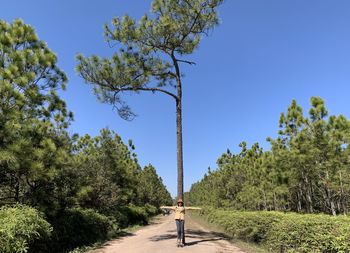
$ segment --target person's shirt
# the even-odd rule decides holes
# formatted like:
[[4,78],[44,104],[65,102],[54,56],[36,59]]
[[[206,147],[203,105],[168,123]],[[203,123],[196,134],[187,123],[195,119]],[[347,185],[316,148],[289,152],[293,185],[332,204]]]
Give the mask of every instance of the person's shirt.
[[174,210],[175,214],[175,220],[185,220],[185,207],[181,206],[176,206]]
[[201,210],[201,208],[197,207],[192,207],[176,206],[162,206],[159,208],[165,209],[169,209],[174,211],[175,215],[175,220],[177,219],[181,220],[185,220],[185,210]]

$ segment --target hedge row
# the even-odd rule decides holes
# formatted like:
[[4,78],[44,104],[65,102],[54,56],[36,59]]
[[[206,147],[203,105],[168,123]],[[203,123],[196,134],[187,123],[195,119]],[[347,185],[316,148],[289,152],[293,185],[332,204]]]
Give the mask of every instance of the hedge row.
[[36,253],[47,252],[68,252],[74,248],[92,244],[96,242],[103,241],[114,235],[121,228],[134,224],[147,224],[150,217],[158,213],[158,209],[156,207],[149,205],[142,207],[131,205],[117,208],[115,212],[107,216],[103,215],[92,209],[73,208],[64,210],[51,217],[44,219],[43,215],[35,209],[31,207],[21,205],[17,205],[13,207],[4,207],[0,208],[0,253],[34,252]]
[[342,216],[335,217],[322,214],[304,214],[271,212],[248,212],[214,209],[204,209],[199,213],[203,216],[210,222],[222,227],[231,237],[259,244],[273,252],[286,253],[346,253],[350,252],[350,218]]

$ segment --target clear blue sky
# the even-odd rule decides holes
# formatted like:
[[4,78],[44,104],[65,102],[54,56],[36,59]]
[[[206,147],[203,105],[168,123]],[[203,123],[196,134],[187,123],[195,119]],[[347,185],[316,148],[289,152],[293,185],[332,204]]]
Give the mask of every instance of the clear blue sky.
[[[275,137],[278,129],[278,119],[281,112],[285,111],[293,98],[308,111],[310,96],[320,96],[325,99],[330,114],[343,114],[350,118],[350,1],[346,0],[227,0],[220,10],[221,24],[209,37],[204,39],[198,51],[187,60],[197,61],[197,65],[186,69],[186,77],[184,81],[184,146],[185,190],[189,190],[191,184],[201,179],[209,166],[216,169],[216,160],[228,147],[234,152],[238,151],[237,145],[244,140],[250,145],[256,142],[262,143],[265,148],[270,148],[265,141],[267,136]],[[126,142],[129,138],[134,141],[141,165],[153,164],[174,196],[176,192],[176,150],[175,127],[175,106],[173,100],[161,94],[155,95],[148,94],[127,96],[126,99],[139,116],[132,122],[123,121],[106,105],[100,104],[92,93],[90,88],[74,71],[76,53],[93,54],[108,56],[114,52],[104,43],[103,32],[103,24],[108,23],[113,16],[119,16],[127,13],[137,18],[149,10],[151,0],[127,0],[50,0],[0,0],[0,18],[10,22],[16,18],[20,18],[35,27],[38,34],[59,57],[59,65],[69,76],[68,90],[62,93],[68,104],[69,109],[75,113],[75,120],[70,128],[71,133],[96,135],[101,128],[108,127],[116,131]]]

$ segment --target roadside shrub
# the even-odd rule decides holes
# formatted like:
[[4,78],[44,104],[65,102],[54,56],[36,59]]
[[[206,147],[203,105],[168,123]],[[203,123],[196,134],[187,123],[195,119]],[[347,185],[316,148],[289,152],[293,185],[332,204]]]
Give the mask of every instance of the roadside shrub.
[[274,224],[280,220],[283,215],[277,212],[244,212],[234,211],[216,210],[212,210],[208,212],[208,211],[201,212],[202,216],[206,212],[207,220],[220,226],[225,229],[225,230],[230,236],[247,241],[251,241],[257,243],[264,241],[266,237],[268,232]]
[[220,226],[226,231],[229,236],[243,240],[260,244],[267,248],[272,252],[287,253],[346,253],[350,252],[350,218],[344,217],[334,217],[322,214],[313,215],[307,214],[303,214],[272,212],[267,212],[263,211],[257,212],[247,212],[212,209],[203,209],[199,214],[203,216],[210,222]]
[[145,225],[148,223],[148,219],[149,217],[146,211],[146,208],[133,205],[132,206],[131,204],[127,206],[127,215],[129,220],[129,224],[140,224]]
[[44,219],[42,214],[37,210],[31,207],[26,206],[22,205],[16,205],[12,207],[5,206],[0,208],[0,252],[4,253],[21,252],[27,252],[32,244],[33,243],[40,238],[45,238],[49,237],[52,231],[51,225]]
[[313,252],[317,253],[328,252],[332,253],[335,252],[350,252],[350,235],[349,231],[350,221],[348,218],[338,217],[333,217],[325,215],[313,215],[287,214],[286,217],[276,224],[274,228],[269,231],[268,237],[265,243],[268,248],[290,253],[298,252],[302,253]]
[[92,209],[73,208],[65,210],[53,219],[52,223],[54,230],[51,243],[48,244],[50,248],[50,252],[62,252],[74,249],[74,248],[90,244],[107,239],[108,237],[108,233],[113,229],[113,225],[109,218]]
[[148,217],[151,217],[160,213],[160,210],[156,207],[152,205],[148,204],[146,204],[144,208],[145,208],[146,214],[147,212]]
[[114,211],[112,215],[118,225],[123,228],[124,227],[128,227],[126,226],[137,224],[144,225],[148,224],[149,220],[149,218],[159,213],[159,209],[151,205],[147,204],[143,207],[138,206],[130,204],[127,206],[123,206],[119,207]]
[[120,228],[124,228],[128,226],[129,224],[128,212],[128,208],[124,207],[120,207],[110,213],[109,215],[113,218],[115,222]]

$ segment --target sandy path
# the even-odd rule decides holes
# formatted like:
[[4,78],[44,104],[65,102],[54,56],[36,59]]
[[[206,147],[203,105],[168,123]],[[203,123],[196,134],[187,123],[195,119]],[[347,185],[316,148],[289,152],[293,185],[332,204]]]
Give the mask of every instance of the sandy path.
[[128,236],[107,242],[105,245],[88,253],[174,253],[178,252],[187,253],[238,253],[245,253],[244,251],[235,246],[225,239],[221,234],[209,231],[193,221],[190,217],[186,218],[185,228],[186,234],[186,246],[182,248],[177,248],[176,243],[176,234],[175,223],[173,219],[173,215],[160,217],[151,225],[147,226]]

